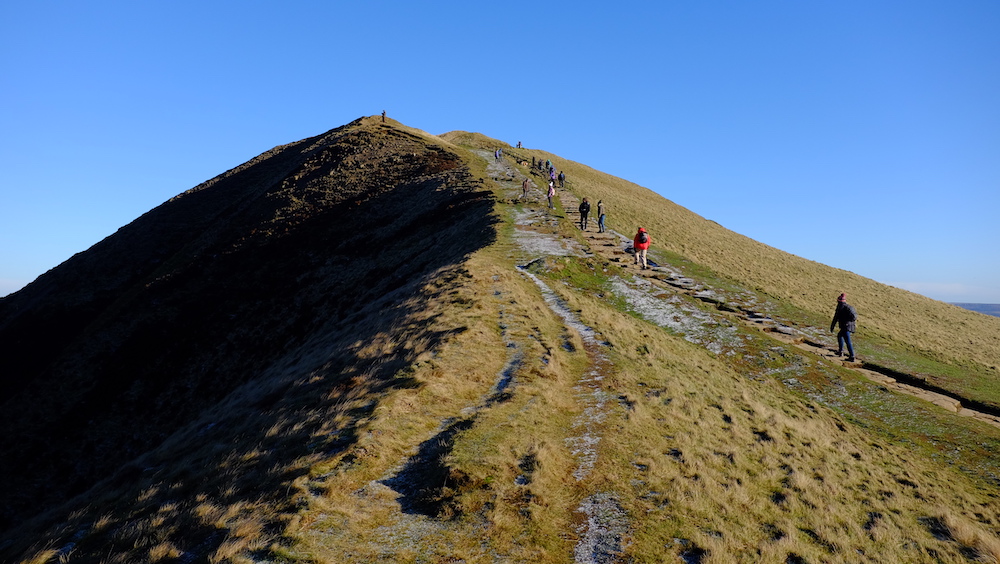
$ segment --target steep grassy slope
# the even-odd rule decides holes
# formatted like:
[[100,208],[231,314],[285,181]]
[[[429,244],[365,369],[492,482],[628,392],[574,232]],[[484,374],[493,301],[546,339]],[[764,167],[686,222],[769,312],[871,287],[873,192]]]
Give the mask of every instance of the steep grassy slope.
[[[318,466],[300,486],[307,504],[286,534],[291,546],[276,549],[283,558],[327,562],[959,562],[1000,558],[997,463],[992,454],[1000,445],[1000,430],[941,410],[920,400],[894,394],[825,357],[820,357],[736,323],[733,317],[685,296],[659,277],[632,270],[616,236],[581,236],[565,212],[546,213],[538,192],[527,202],[517,199],[523,167],[488,164],[508,221],[497,244],[474,254],[466,265],[471,276],[463,284],[465,310],[446,309],[440,321],[477,328],[445,342],[435,355],[413,364],[405,373],[424,385],[396,393],[374,411],[358,444]],[[618,287],[639,288],[677,317],[696,319],[679,330],[647,321]],[[451,141],[491,150],[497,142],[469,135],[449,136]],[[514,266],[530,262],[543,290]],[[565,210],[575,206],[574,194],[560,194]]]
[[[29,562],[776,562],[962,562],[1000,559],[1000,429],[891,390],[802,341],[821,339],[831,295],[847,290],[869,323],[863,287],[904,309],[893,290],[838,272],[748,241],[640,188],[547,154],[570,178],[551,212],[538,191],[519,199],[521,178],[542,179],[514,162],[492,160],[499,142],[476,134],[454,133],[438,137],[368,117],[313,139],[279,148],[176,199],[131,225],[129,240],[162,231],[170,252],[135,264],[100,303],[85,287],[73,295],[62,273],[0,307],[0,331],[43,325],[27,313],[48,302],[50,322],[64,314],[82,328],[50,346],[26,340],[47,356],[27,385],[9,383],[18,400],[4,405],[26,419],[41,418],[38,428],[8,419],[19,433],[56,442],[35,455],[0,444],[31,469],[4,462],[19,486],[39,497],[36,508],[11,487],[1,497],[17,517],[36,520],[0,533],[0,559]],[[979,360],[966,359],[939,337],[907,341],[882,319],[860,336],[879,343],[866,351],[880,362],[972,382],[998,354],[985,336]],[[581,195],[609,203],[610,226],[629,236],[638,223],[654,231],[656,269],[634,269],[617,234],[580,233],[572,212]],[[63,506],[56,499],[70,491],[53,462],[81,465],[80,496]],[[147,255],[114,236],[121,251],[94,261],[92,271]],[[87,424],[64,442],[63,404],[88,415]],[[93,389],[89,404],[54,390],[71,377]],[[807,296],[792,280],[835,278]],[[172,223],[201,211],[217,210],[195,225]],[[108,480],[88,471],[88,464],[112,470]],[[770,323],[758,327],[747,310]]]
[[[861,315],[857,339],[862,354],[887,365],[918,373],[928,380],[959,395],[1000,408],[1000,319],[975,313],[786,253],[738,234],[681,207],[644,188],[543,151],[506,149],[513,156],[522,160],[549,159],[566,172],[570,189],[595,203],[602,199],[607,207],[609,226],[631,236],[639,225],[651,231],[657,246],[671,256],[682,257],[726,279],[779,301],[783,307],[796,310],[795,315],[803,322],[820,324],[831,319],[837,294],[845,291]],[[450,141],[467,143],[471,146],[496,146],[500,143],[461,131],[442,136]]]
[[[31,537],[12,527],[75,495],[88,493],[77,505],[85,507],[100,492],[133,491],[141,484],[184,484],[187,502],[200,495],[215,500],[218,490],[232,491],[225,496],[272,498],[266,490],[285,463],[315,448],[299,420],[287,424],[287,400],[317,386],[300,380],[299,362],[328,367],[327,387],[364,395],[364,388],[394,385],[378,381],[399,369],[392,355],[363,362],[352,353],[409,314],[404,298],[428,276],[444,277],[466,254],[492,241],[492,205],[459,156],[438,139],[396,125],[362,119],[321,136],[279,148],[169,201],[1,303],[0,346],[12,369],[4,369],[4,400],[0,414],[0,457],[3,545],[20,546]],[[248,476],[217,476],[215,470],[244,449],[257,450],[272,426],[296,427],[266,454],[256,452]],[[140,498],[142,508],[167,498],[182,504],[173,488],[158,485]],[[180,535],[188,549],[212,535],[193,526]],[[413,329],[416,340],[441,338],[423,329]],[[263,481],[231,485],[254,475]],[[50,518],[61,522],[66,512],[56,512]],[[350,386],[355,377],[372,382]]]

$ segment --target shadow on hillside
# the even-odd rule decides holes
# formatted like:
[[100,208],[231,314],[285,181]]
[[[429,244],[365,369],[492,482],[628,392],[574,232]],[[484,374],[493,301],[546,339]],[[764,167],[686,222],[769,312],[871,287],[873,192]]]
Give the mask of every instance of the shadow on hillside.
[[[102,561],[110,553],[149,556],[150,543],[169,541],[171,549],[163,561],[204,561],[242,526],[250,537],[264,538],[282,531],[281,514],[295,512],[287,497],[313,461],[341,452],[357,441],[357,425],[370,414],[387,391],[417,384],[398,373],[461,328],[433,329],[425,309],[432,300],[443,300],[468,275],[460,265],[469,254],[491,243],[495,237],[492,199],[452,156],[437,153],[436,160],[407,163],[396,156],[375,175],[363,170],[355,181],[367,184],[349,200],[315,203],[292,209],[284,221],[270,223],[246,214],[206,228],[209,239],[160,263],[159,271],[118,297],[49,371],[42,383],[77,383],[70,389],[38,385],[20,389],[15,417],[31,419],[4,442],[0,551],[2,561],[23,554],[30,539],[73,554],[75,562]],[[79,496],[64,507],[57,504],[71,496]],[[38,520],[14,528],[36,514]]]
[[408,459],[405,466],[392,477],[381,482],[400,494],[399,502],[404,513],[439,517],[449,499],[448,492],[460,485],[453,483],[449,484],[449,479],[453,479],[445,462],[445,458],[451,451],[456,437],[459,433],[472,427],[475,418],[449,422],[438,434],[420,445],[416,454]]

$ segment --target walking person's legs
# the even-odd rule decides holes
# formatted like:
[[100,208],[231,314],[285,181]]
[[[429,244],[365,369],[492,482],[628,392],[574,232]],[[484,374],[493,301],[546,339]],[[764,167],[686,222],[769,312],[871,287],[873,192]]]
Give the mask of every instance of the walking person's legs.
[[855,358],[851,336],[851,332],[841,328],[837,336],[838,340],[838,357],[842,354],[844,348],[846,344],[848,355],[848,361],[853,361]]

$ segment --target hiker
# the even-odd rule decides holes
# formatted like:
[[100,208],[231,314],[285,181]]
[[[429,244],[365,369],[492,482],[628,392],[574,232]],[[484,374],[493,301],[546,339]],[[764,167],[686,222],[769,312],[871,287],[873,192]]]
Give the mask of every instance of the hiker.
[[591,206],[586,196],[582,201],[579,207],[580,217],[580,224],[581,230],[586,231],[588,223],[588,217]]
[[641,267],[643,270],[647,269],[647,251],[651,243],[651,239],[645,228],[639,227],[633,241],[634,256],[635,260],[634,264],[638,265],[641,261]]
[[599,229],[599,233],[605,232],[605,209],[602,200],[599,200],[597,207],[598,221]]
[[381,114],[381,117],[382,123],[385,123],[386,112],[384,109]]
[[525,177],[522,183],[522,198],[526,199],[528,195],[529,182],[529,178]]
[[560,188],[564,188],[565,186],[565,175],[561,170],[558,176],[559,184]]
[[554,184],[552,181],[550,181],[547,195],[548,201],[548,208],[554,208],[553,201],[553,197],[555,196],[556,192]]
[[856,324],[857,314],[855,308],[846,303],[846,293],[841,293],[837,300],[837,305],[833,319],[830,328],[831,333],[839,323],[840,329],[837,335],[838,347],[837,356],[842,356],[845,343],[848,351],[847,362],[855,362],[855,356],[851,337],[851,333],[856,330]]

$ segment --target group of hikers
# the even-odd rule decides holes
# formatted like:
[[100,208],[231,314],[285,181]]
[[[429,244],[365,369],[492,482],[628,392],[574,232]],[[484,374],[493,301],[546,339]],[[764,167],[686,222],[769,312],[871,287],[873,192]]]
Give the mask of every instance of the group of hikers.
[[[846,300],[846,293],[841,293],[838,298],[835,312],[830,328],[831,333],[839,326],[839,330],[837,334],[838,348],[836,353],[838,357],[843,356],[846,346],[848,356],[846,360],[851,363],[856,361],[851,334],[856,331],[857,312]],[[560,189],[565,187],[565,175],[562,171],[557,174],[551,160],[536,160],[532,156],[532,168],[543,171],[547,170],[549,174],[547,197],[549,209],[554,208],[553,198],[556,194],[556,181],[558,180]],[[634,265],[640,265],[643,270],[648,269],[647,253],[652,240],[646,228],[639,227],[632,241]],[[580,222],[580,230],[587,231],[591,205],[585,196],[579,206]],[[598,233],[606,232],[605,221],[606,215],[603,201],[599,200],[597,204]],[[530,181],[526,176],[522,183],[523,197],[527,198]],[[498,160],[502,159],[502,154],[498,148],[495,155]]]

